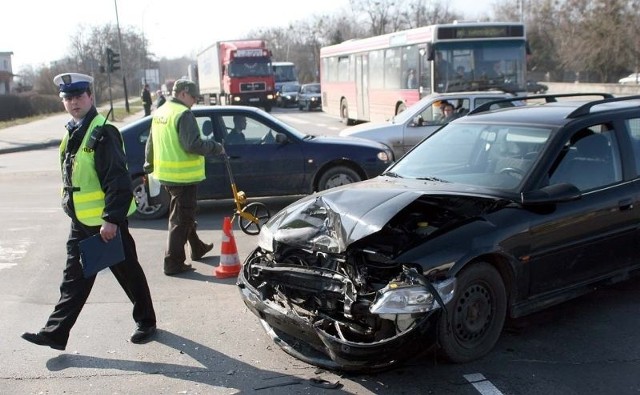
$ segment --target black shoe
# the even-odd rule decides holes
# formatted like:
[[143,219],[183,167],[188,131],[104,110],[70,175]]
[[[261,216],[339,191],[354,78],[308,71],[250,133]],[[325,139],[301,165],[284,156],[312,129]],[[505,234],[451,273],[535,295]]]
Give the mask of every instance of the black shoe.
[[41,333],[33,333],[25,332],[20,336],[24,339],[34,344],[44,346],[48,346],[54,349],[59,350],[65,350],[66,346],[65,344],[61,344],[54,341],[45,335]]
[[202,253],[195,254],[192,250],[191,255],[191,259],[195,261],[199,260],[200,259],[210,251],[213,249],[214,245],[213,243],[209,244],[204,243],[204,249],[200,252]]
[[190,264],[182,264],[182,265],[175,268],[167,269],[164,270],[164,274],[169,276],[178,274],[190,271],[195,270]]
[[156,325],[150,326],[139,326],[132,334],[130,339],[132,343],[138,344],[145,343],[151,339],[156,332]]

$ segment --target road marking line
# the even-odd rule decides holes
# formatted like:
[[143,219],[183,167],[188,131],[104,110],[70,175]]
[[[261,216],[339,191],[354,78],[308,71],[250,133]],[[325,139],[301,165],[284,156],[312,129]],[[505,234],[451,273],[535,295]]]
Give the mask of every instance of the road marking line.
[[302,120],[289,116],[278,116],[279,119],[285,122],[289,123],[306,124],[310,124],[310,122]]
[[470,383],[471,383],[478,392],[483,395],[503,395],[501,391],[500,391],[489,381],[481,374],[476,373],[462,376]]

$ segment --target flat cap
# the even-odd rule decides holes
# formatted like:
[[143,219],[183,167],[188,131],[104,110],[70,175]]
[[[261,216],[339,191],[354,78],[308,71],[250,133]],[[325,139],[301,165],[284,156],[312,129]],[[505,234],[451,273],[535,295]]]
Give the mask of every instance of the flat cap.
[[173,88],[173,95],[174,97],[178,94],[183,91],[187,91],[187,93],[194,97],[199,97],[199,91],[197,86],[192,80],[182,78],[175,81]]

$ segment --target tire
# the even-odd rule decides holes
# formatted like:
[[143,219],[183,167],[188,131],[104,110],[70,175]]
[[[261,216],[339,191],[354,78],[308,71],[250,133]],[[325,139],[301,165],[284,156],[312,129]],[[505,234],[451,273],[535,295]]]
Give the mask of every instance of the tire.
[[161,218],[167,215],[169,208],[170,197],[167,191],[163,188],[160,189],[160,195],[154,200],[158,200],[158,204],[152,205],[148,204],[149,198],[147,191],[149,191],[145,184],[143,177],[136,177],[132,182],[134,196],[136,203],[136,210],[133,216],[140,219],[156,219]]
[[311,102],[307,102],[305,108],[306,111],[309,112],[311,111]]
[[341,102],[340,107],[340,116],[341,122],[348,126],[353,124],[353,121],[349,118],[349,114],[347,101],[343,99]]
[[264,106],[264,110],[268,113],[270,113],[272,110],[272,106],[273,105],[269,104]]
[[318,191],[321,191],[339,186],[357,182],[362,180],[358,173],[350,168],[345,166],[335,166],[326,170],[321,176],[318,183]]
[[299,103],[298,106],[299,111],[302,111],[304,107],[303,104]]
[[479,358],[487,354],[495,345],[501,333],[506,317],[507,298],[504,284],[500,275],[494,267],[483,261],[470,266],[459,273],[453,300],[447,306],[447,314],[442,315],[438,325],[438,344],[445,358],[453,363],[465,363]]

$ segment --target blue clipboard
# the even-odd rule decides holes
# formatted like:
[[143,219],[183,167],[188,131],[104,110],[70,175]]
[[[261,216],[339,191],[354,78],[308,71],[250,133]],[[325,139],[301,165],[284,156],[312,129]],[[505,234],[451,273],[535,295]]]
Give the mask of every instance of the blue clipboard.
[[119,227],[116,233],[116,237],[108,242],[103,241],[99,233],[79,242],[80,256],[80,262],[82,266],[84,277],[88,278],[96,274],[100,271],[106,268],[122,262],[125,258],[123,244]]

